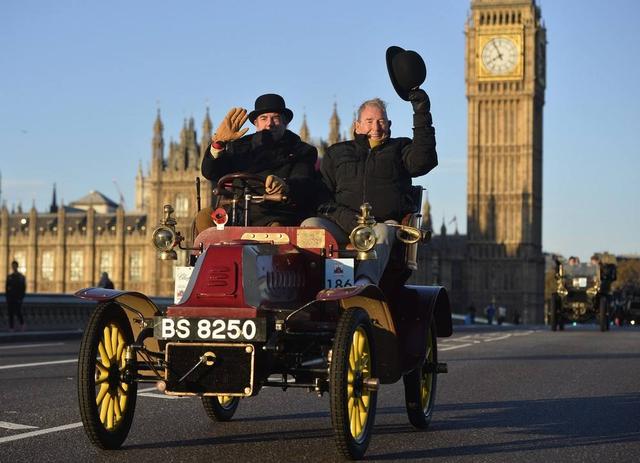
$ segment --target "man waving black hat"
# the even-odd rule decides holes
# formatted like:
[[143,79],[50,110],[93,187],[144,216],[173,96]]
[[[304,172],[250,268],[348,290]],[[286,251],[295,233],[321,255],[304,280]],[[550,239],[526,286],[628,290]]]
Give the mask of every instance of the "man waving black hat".
[[353,140],[337,143],[328,148],[322,160],[321,171],[324,183],[332,198],[318,210],[323,215],[305,220],[301,226],[326,228],[335,237],[339,244],[347,244],[349,234],[356,224],[355,218],[362,202],[370,202],[372,213],[378,222],[375,226],[377,241],[375,248],[377,259],[359,262],[355,272],[356,284],[378,284],[385,270],[395,238],[395,229],[388,225],[392,222],[400,222],[407,213],[419,211],[420,205],[414,203],[411,193],[411,178],[426,174],[437,165],[436,143],[428,95],[420,88],[426,77],[426,67],[420,55],[412,51],[406,51],[399,47],[390,47],[386,54],[387,64],[392,83],[400,97],[412,103],[414,128],[412,138],[402,137],[392,138],[385,103],[378,98],[367,100],[358,109]]

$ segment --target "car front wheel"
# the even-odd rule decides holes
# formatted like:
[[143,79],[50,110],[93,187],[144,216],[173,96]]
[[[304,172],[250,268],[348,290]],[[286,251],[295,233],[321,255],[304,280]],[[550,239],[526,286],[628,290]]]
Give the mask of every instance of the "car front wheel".
[[80,347],[78,362],[78,380],[77,384],[80,413],[85,430],[91,442],[101,449],[115,449],[120,447],[128,435],[133,419],[136,401],[137,384],[133,379],[137,372],[127,369],[126,354],[127,349],[134,341],[130,323],[123,309],[115,303],[99,304],[91,317],[85,330]]
[[343,312],[336,330],[331,355],[330,378],[330,398],[332,425],[337,446],[343,456],[350,459],[360,459],[364,456],[370,440],[375,418],[377,396],[376,387],[368,387],[375,378],[375,360],[371,324],[368,314],[361,308],[350,308]]

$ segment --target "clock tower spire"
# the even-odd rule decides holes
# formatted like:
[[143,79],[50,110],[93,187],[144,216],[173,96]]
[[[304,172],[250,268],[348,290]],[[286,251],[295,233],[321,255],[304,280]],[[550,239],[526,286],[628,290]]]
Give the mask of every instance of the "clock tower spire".
[[542,254],[542,121],[545,83],[545,29],[541,21],[540,9],[534,0],[471,0],[471,12],[466,27],[466,66],[465,71],[468,105],[468,247],[471,259],[469,296],[472,300],[487,305],[494,297],[497,303],[519,311],[525,322],[542,322],[544,261]]

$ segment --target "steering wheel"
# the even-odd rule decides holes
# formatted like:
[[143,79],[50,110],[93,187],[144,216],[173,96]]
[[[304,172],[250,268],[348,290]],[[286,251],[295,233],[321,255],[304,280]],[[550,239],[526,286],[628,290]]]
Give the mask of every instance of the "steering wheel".
[[237,172],[225,175],[219,179],[214,190],[214,194],[230,198],[244,193],[245,189],[248,189],[251,194],[264,194],[264,188],[265,178],[259,175],[242,172]]

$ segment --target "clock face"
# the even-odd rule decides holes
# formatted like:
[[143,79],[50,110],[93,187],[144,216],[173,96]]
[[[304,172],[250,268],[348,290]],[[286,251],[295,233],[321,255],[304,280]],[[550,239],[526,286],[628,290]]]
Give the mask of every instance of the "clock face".
[[482,50],[481,55],[482,62],[485,68],[493,75],[498,75],[507,74],[514,70],[518,62],[518,46],[511,40],[504,37],[498,37],[492,39],[487,42]]

